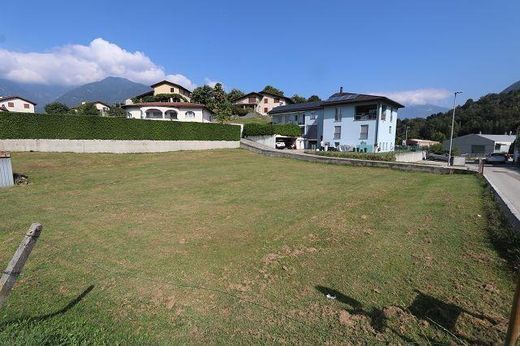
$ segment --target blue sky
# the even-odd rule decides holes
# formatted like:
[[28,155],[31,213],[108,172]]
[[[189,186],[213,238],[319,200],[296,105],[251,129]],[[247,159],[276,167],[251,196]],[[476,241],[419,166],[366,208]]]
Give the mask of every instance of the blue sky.
[[236,87],[246,91],[259,90],[268,83],[280,88],[288,95],[298,94],[308,96],[315,93],[325,98],[342,86],[348,91],[385,93],[410,103],[431,103],[449,105],[452,91],[463,90],[465,98],[477,98],[487,93],[499,91],[520,78],[520,28],[518,24],[520,1],[437,0],[433,1],[274,1],[251,2],[241,1],[51,1],[8,1],[2,6],[4,14],[0,23],[0,78],[46,83],[79,84],[110,74],[121,75],[144,83],[165,75],[191,86],[219,80],[229,89]]

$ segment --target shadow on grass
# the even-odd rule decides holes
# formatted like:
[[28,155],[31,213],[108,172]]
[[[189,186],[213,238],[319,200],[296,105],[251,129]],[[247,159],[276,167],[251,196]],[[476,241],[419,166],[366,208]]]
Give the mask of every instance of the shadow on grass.
[[65,313],[71,309],[79,303],[94,289],[95,285],[91,285],[86,288],[83,292],[71,301],[65,306],[61,309],[57,311],[47,314],[39,316],[31,317],[24,317],[18,318],[14,320],[8,321],[0,324],[0,331],[1,331],[10,325],[21,323],[21,322],[25,323],[29,323],[29,324],[42,322],[46,320]]
[[[482,342],[478,338],[474,339],[466,335],[462,335],[456,327],[458,318],[464,313],[474,318],[487,321],[493,325],[499,324],[499,321],[484,315],[472,312],[451,303],[448,303],[415,289],[417,294],[412,303],[407,307],[399,307],[395,306],[392,308],[397,308],[404,314],[408,314],[415,317],[416,321],[421,320],[426,321],[443,334],[448,334],[459,342],[472,344]],[[417,343],[417,341],[404,334],[399,328],[395,328],[389,323],[391,318],[389,313],[382,309],[373,308],[369,309],[363,307],[362,303],[334,289],[321,286],[316,286],[317,290],[325,295],[329,294],[336,297],[336,300],[348,306],[345,310],[353,315],[364,316],[370,318],[370,323],[374,330],[381,333],[387,330],[391,331],[408,343]],[[444,342],[432,336],[428,336],[423,333],[421,337],[425,341],[432,343]]]

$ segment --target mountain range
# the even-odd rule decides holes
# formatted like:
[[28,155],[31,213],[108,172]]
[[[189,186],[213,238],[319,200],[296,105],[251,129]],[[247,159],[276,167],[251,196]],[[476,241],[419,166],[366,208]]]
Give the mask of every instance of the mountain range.
[[415,118],[424,118],[428,116],[434,114],[447,112],[448,108],[440,106],[429,104],[424,105],[409,105],[404,108],[399,110],[398,114],[400,119]]
[[36,112],[42,112],[46,104],[57,101],[65,104],[70,107],[76,106],[83,101],[101,101],[110,105],[121,102],[128,98],[150,91],[150,87],[143,84],[133,82],[127,79],[118,77],[108,77],[103,80],[75,87],[35,84],[24,84],[2,79],[0,79],[0,95],[4,96],[13,95],[21,96],[37,103]]
[[502,93],[508,93],[513,91],[517,91],[520,90],[520,81],[518,81],[512,84],[501,92]]

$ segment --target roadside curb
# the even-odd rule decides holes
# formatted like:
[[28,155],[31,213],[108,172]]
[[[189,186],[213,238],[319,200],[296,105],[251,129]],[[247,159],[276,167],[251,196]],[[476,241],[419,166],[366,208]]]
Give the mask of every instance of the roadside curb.
[[490,190],[492,193],[495,200],[506,217],[509,223],[513,229],[520,232],[520,213],[507,198],[501,195],[495,185],[485,176],[483,176],[488,185]]
[[466,168],[433,166],[421,164],[398,162],[379,161],[355,159],[346,158],[328,157],[317,155],[303,153],[299,153],[273,149],[246,139],[242,138],[240,142],[240,147],[247,150],[264,155],[272,157],[278,157],[295,159],[310,162],[341,165],[356,166],[369,167],[388,168],[396,170],[418,172],[425,172],[439,174],[476,174],[476,171]]

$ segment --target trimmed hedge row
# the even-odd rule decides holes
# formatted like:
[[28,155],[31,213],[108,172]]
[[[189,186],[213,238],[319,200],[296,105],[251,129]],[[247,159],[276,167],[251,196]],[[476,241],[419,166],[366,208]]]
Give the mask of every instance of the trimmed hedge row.
[[244,137],[254,136],[275,135],[281,135],[286,136],[297,137],[301,136],[301,131],[299,126],[294,124],[284,124],[276,125],[270,124],[252,123],[248,123],[244,125],[243,132]]
[[377,153],[361,152],[350,152],[328,151],[306,151],[306,153],[330,157],[347,158],[367,160],[378,161],[396,161],[396,156],[394,152]]
[[47,115],[43,114],[11,113],[0,113],[0,139],[41,139],[124,140],[173,140],[240,141],[240,127],[238,126],[210,123],[160,121],[92,116]]

